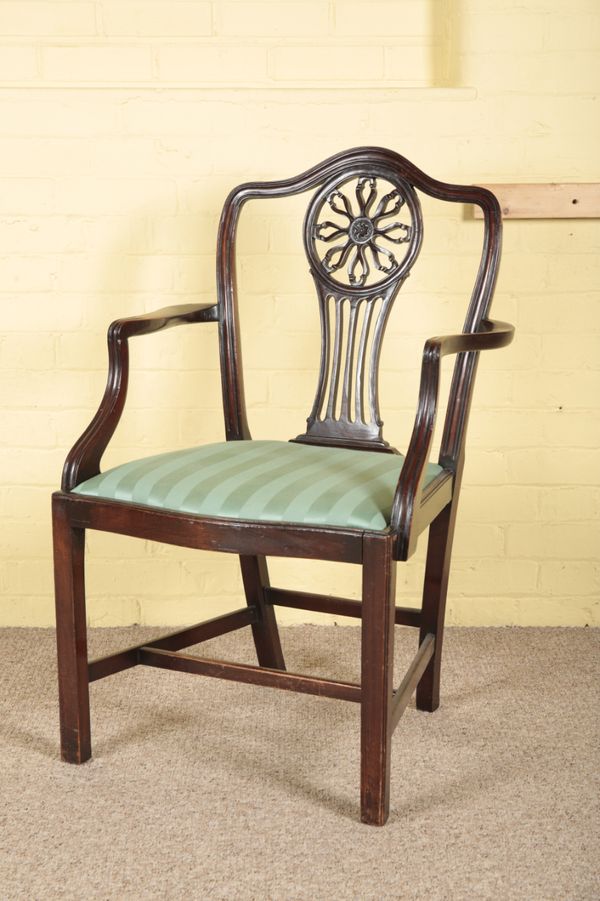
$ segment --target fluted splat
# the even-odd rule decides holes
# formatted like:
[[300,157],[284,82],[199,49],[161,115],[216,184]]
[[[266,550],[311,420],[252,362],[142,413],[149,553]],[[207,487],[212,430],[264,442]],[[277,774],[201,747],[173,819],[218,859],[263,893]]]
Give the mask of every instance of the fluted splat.
[[323,186],[313,199],[305,220],[305,244],[318,292],[322,332],[320,374],[313,407],[307,422],[307,432],[296,439],[303,442],[334,443],[391,451],[383,438],[378,396],[378,370],[382,341],[392,304],[420,249],[422,231],[420,207],[413,188],[398,176],[381,168],[374,174],[337,177]]

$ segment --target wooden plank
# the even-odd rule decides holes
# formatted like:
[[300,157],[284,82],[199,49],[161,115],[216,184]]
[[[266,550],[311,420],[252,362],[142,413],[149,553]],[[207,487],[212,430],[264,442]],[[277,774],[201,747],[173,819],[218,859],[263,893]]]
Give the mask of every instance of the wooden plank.
[[247,607],[231,612],[166,635],[149,642],[147,641],[130,647],[118,652],[90,661],[88,665],[88,676],[90,683],[139,664],[138,652],[143,646],[173,651],[199,643],[255,623],[258,617],[255,607]]
[[391,722],[392,733],[396,727],[414,692],[421,677],[434,653],[435,645],[435,636],[429,633],[422,642],[415,657],[399,687],[394,694],[392,703]]
[[81,764],[91,757],[91,743],[89,689],[87,669],[87,640],[84,567],[85,537],[83,530],[71,528],[64,510],[59,504],[53,504],[54,558],[57,640],[61,751],[62,759],[70,763]]
[[[268,603],[278,606],[283,606],[357,618],[362,618],[362,603],[358,601],[339,597],[302,592],[270,587],[266,593]],[[395,624],[420,628],[421,620],[421,610],[415,608],[395,607]]]
[[156,649],[145,646],[138,651],[140,664],[182,672],[197,674],[269,687],[358,702],[361,698],[361,690],[358,684],[328,680],[266,668],[203,658]]
[[90,683],[138,665],[138,650],[140,649],[136,646],[122,651],[89,661],[88,666],[88,679]]
[[274,608],[267,602],[266,591],[270,584],[267,562],[263,556],[240,556],[240,562],[242,577],[247,604],[256,609],[257,616],[252,628],[253,637],[259,665],[279,670],[286,670]]
[[258,619],[258,613],[255,607],[249,606],[213,618],[149,642],[147,641],[140,646],[172,651],[176,651],[254,624]]
[[393,691],[395,585],[396,581],[396,561],[392,560],[393,544],[390,536],[379,535],[365,538],[363,554],[362,587],[363,611],[361,637],[361,683],[362,691],[361,714],[361,821],[370,825],[384,826],[389,814],[392,734],[391,719]]
[[120,501],[106,500],[95,497],[58,492],[53,496],[67,508],[72,526],[106,531],[179,546],[238,554],[242,556],[273,556],[313,558],[341,562],[361,563],[363,534],[360,530],[299,524],[293,525],[276,522],[260,522],[202,517]]
[[[484,186],[495,194],[501,206],[503,218],[600,218],[600,183],[489,184]],[[482,210],[478,207],[473,207],[475,218],[482,218]]]

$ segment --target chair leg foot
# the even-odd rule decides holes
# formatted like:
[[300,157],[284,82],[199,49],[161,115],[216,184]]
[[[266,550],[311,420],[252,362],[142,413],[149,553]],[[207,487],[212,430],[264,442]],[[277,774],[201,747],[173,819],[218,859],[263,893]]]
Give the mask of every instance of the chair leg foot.
[[[434,712],[438,709],[440,705],[439,689],[435,695],[431,686],[425,685],[420,689],[422,690],[417,689],[416,704],[417,709],[424,712]],[[421,681],[422,682],[425,677],[425,673]]]
[[270,585],[267,564],[264,557],[252,556],[240,556],[240,562],[245,593],[248,605],[256,607],[259,613],[259,620],[251,626],[259,665],[264,667],[285,670],[285,663],[279,635],[275,612],[273,606],[265,601],[264,589]]
[[53,514],[54,559],[59,693],[61,746],[61,756],[64,761],[77,764],[83,763],[91,757],[91,743],[84,573],[84,530],[71,528],[63,507],[55,503]]
[[61,728],[61,758],[65,763],[74,764],[82,764],[91,759],[92,754],[90,736],[84,737],[80,730],[72,735],[68,735],[65,729]]
[[389,800],[387,805],[377,809],[374,807],[368,807],[365,803],[361,803],[361,822],[366,825],[383,827],[386,824],[389,817]]
[[391,704],[393,689],[394,602],[395,578],[395,564],[392,558],[391,543],[383,537],[364,540],[363,569],[361,677],[361,822],[371,825],[383,826],[388,819],[390,798],[391,739]]

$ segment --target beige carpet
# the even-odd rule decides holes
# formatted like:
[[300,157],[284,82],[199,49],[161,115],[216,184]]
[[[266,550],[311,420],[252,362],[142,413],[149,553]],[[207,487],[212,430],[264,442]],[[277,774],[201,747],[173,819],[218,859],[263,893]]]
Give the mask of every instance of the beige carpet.
[[[599,630],[453,629],[447,633],[443,706],[432,716],[408,708],[394,737],[391,817],[383,830],[358,823],[358,705],[143,668],[118,674],[92,686],[94,759],[80,768],[59,762],[53,635],[46,630],[4,630],[0,630],[0,899],[238,899],[262,901],[341,901],[345,899],[512,899],[573,901],[599,898]],[[357,629],[307,626],[282,630],[289,669],[352,679],[357,678],[359,646]],[[205,644],[206,653],[254,662],[248,630]],[[156,630],[95,630],[91,640],[93,654],[104,653]],[[398,629],[398,657],[407,662],[414,645],[414,633]]]

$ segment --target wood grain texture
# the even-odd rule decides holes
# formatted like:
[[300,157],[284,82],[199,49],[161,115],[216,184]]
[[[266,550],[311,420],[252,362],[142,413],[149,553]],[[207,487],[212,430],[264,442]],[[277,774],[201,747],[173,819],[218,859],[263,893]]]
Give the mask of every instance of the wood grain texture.
[[391,714],[391,730],[395,729],[412,696],[416,689],[426,668],[434,653],[435,645],[435,637],[429,632],[423,640],[399,687],[394,693]]
[[[441,665],[445,613],[452,549],[458,505],[458,494],[455,494],[452,501],[436,518],[430,526],[423,589],[422,614],[420,637],[421,644],[430,633],[435,637],[434,653],[417,687],[416,702],[417,709],[431,712],[439,708]],[[459,481],[462,475],[462,463],[457,473]]]
[[240,556],[240,562],[243,582],[247,603],[257,614],[252,624],[252,630],[258,661],[261,666],[285,670],[284,656],[281,646],[275,614],[272,606],[267,601],[266,595],[270,584],[267,563],[264,556]]
[[62,760],[73,763],[82,763],[91,757],[91,746],[89,688],[87,665],[87,633],[84,570],[85,532],[79,528],[73,528],[69,521],[68,512],[61,504],[53,504],[54,567],[56,608],[56,627],[61,745]]
[[58,492],[54,495],[56,503],[65,505],[72,522],[79,527],[111,532],[186,547],[224,552],[246,556],[261,555],[312,558],[360,564],[362,557],[362,534],[359,530],[285,523],[200,517],[118,501],[113,501],[80,495]]
[[139,650],[139,664],[183,672],[204,675],[256,685],[357,702],[361,699],[361,687],[356,684],[324,679],[267,668],[234,663],[225,661],[201,658],[148,647]]
[[[535,183],[531,184],[521,183],[485,185],[485,187],[496,195],[500,204],[503,219],[513,219],[600,218],[600,183],[596,183]],[[476,207],[474,211],[475,218],[481,218],[481,212]]]
[[[276,588],[269,588],[266,593],[268,603],[278,606],[283,606],[356,618],[362,617],[362,602],[350,599]],[[395,624],[419,628],[421,623],[421,611],[415,608],[403,607],[395,607]]]
[[392,543],[388,536],[365,538],[363,569],[362,603],[363,609],[362,624],[361,675],[362,694],[361,709],[361,819],[365,824],[383,826],[389,815],[391,759],[394,631],[395,564],[392,555]]
[[90,661],[88,666],[89,682],[95,681],[137,665],[140,663],[138,651],[143,647],[148,647],[174,651],[194,645],[256,623],[258,619],[258,611],[252,607],[247,607],[211,619],[157,638],[149,642],[140,643],[115,653]]

